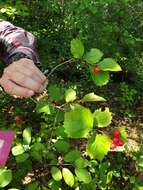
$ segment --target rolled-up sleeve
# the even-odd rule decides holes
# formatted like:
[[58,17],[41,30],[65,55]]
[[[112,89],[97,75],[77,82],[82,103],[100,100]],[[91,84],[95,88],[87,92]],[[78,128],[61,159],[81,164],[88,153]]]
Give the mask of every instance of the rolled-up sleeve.
[[0,55],[3,60],[7,63],[11,63],[13,59],[11,58],[17,54],[22,54],[26,55],[26,57],[32,60],[33,60],[34,63],[40,63],[38,53],[37,55],[36,46],[36,40],[34,36],[30,33],[19,27],[15,26],[9,22],[5,21],[0,21]]

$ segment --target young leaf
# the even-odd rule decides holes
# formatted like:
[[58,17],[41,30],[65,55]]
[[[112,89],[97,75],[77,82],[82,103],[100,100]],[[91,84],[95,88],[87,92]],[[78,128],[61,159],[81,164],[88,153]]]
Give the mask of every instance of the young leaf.
[[65,94],[65,98],[66,102],[73,102],[76,98],[76,91],[72,89],[67,89],[69,90],[66,90]]
[[91,130],[92,130],[93,126],[93,116],[89,109],[85,108],[81,106],[80,108],[75,110],[71,110],[70,112],[66,112],[65,115],[64,125],[65,131],[68,135],[69,137],[76,138],[82,138],[86,137]]
[[51,169],[51,173],[54,180],[56,181],[60,181],[62,178],[62,174],[59,168],[55,167],[52,167]]
[[65,183],[71,187],[74,185],[74,177],[72,173],[69,169],[65,168],[63,168],[62,171],[62,173]]
[[39,113],[51,114],[50,108],[48,104],[47,98],[44,98],[42,99],[37,103],[36,108],[36,112]]
[[97,65],[99,66],[101,70],[106,71],[121,71],[122,70],[119,64],[116,64],[118,63],[114,60],[110,58],[104,58],[106,59],[102,59],[104,60],[102,61]]
[[95,102],[101,101],[105,101],[107,100],[102,97],[95,94],[94,93],[93,91],[92,93],[86,94],[82,99],[83,102],[92,102],[97,101]]
[[75,173],[79,181],[84,182],[86,184],[90,183],[92,179],[91,176],[91,174],[85,169],[76,168],[75,171]]
[[4,169],[0,169],[0,187],[2,188],[6,186],[11,182],[12,178],[12,171],[10,170]]
[[84,46],[80,39],[76,38],[72,40],[71,43],[71,54],[72,54],[74,58],[79,59],[81,59],[83,57],[84,51]]
[[73,150],[71,151],[65,155],[64,159],[66,162],[73,163],[74,161],[80,157],[80,152],[77,150]]
[[15,156],[19,155],[24,153],[25,151],[22,145],[23,144],[21,144],[14,146],[12,149],[12,154]]
[[98,160],[100,161],[104,160],[103,159],[110,149],[111,142],[111,138],[110,140],[109,137],[105,135],[93,135],[91,139],[88,141],[86,149],[87,154],[89,155],[92,160],[93,158]]
[[106,127],[111,123],[112,117],[112,113],[108,110],[110,109],[106,107],[104,111],[101,110],[101,108],[97,110],[95,110],[95,112],[93,114],[95,121],[95,125],[96,123],[97,127]]
[[110,79],[109,74],[107,71],[100,71],[99,73],[95,73],[91,70],[93,69],[90,69],[91,73],[91,75],[92,79],[97,86],[101,86],[106,85],[109,81],[109,77]]
[[87,53],[85,57],[85,60],[88,61],[86,62],[90,64],[94,64],[98,62],[99,62],[103,55],[103,54],[99,49],[93,48],[90,50],[91,51]]
[[31,142],[31,128],[27,127],[29,128],[24,129],[23,134],[23,138],[24,144],[29,145]]

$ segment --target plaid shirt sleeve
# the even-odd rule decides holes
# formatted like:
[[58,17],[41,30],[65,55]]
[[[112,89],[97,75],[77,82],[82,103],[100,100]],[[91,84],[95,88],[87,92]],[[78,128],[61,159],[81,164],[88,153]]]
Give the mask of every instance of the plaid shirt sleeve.
[[40,63],[38,55],[35,48],[36,44],[36,40],[32,34],[19,27],[15,26],[12,24],[6,21],[2,20],[0,20],[0,55],[3,60],[8,64],[13,62],[15,56],[22,58],[25,57],[30,59],[34,61],[34,63]]

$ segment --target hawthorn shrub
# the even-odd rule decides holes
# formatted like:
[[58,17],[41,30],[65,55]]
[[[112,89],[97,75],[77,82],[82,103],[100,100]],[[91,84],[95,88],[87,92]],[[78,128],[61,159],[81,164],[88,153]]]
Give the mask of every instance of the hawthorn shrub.
[[[101,189],[119,189],[122,187],[119,183],[121,179],[123,187],[125,182],[124,177],[128,180],[127,189],[140,187],[139,179],[134,173],[132,177],[122,169],[123,164],[127,163],[129,158],[127,155],[121,162],[121,154],[117,156],[120,165],[112,166],[112,160],[105,158],[109,151],[124,145],[126,143],[127,137],[126,129],[122,127],[114,130],[109,128],[112,121],[112,114],[108,107],[98,109],[95,105],[99,102],[106,102],[106,99],[92,92],[79,97],[76,88],[72,85],[68,89],[60,88],[56,84],[48,86],[48,96],[45,96],[40,99],[31,99],[36,105],[33,119],[36,117],[41,118],[38,129],[35,124],[33,125],[26,121],[26,116],[20,116],[22,112],[16,115],[14,123],[9,126],[18,132],[12,150],[12,154],[6,167],[0,168],[0,188],[13,189],[38,190],[73,189],[77,190],[80,189],[90,190]],[[86,66],[91,78],[96,85],[103,86],[109,82],[109,72],[114,72],[121,71],[121,68],[117,62],[111,58],[103,58],[103,52],[96,48],[93,48],[86,52],[83,44],[77,37],[71,41],[71,53],[73,57],[70,61],[63,62],[59,67],[65,64],[75,64],[75,60],[79,60],[82,67]],[[142,146],[140,152],[133,154],[132,156],[135,161],[136,166],[141,170],[142,168]],[[48,75],[50,76],[58,67],[56,66]],[[98,72],[94,69],[98,66]]]
[[[143,164],[142,156],[143,154],[142,145],[139,152],[133,154],[126,149],[125,153],[110,153],[110,149],[115,150],[115,148],[125,143],[127,138],[125,127],[117,128],[118,135],[114,135],[115,131],[111,127],[113,114],[110,110],[106,99],[111,100],[110,95],[105,98],[105,92],[100,97],[98,91],[102,85],[106,85],[109,81],[113,83],[116,78],[118,87],[119,81],[128,83],[122,87],[121,93],[125,94],[125,87],[133,84],[136,90],[142,89],[142,76],[141,72],[142,60],[142,14],[143,4],[141,0],[101,0],[97,1],[91,0],[74,0],[68,1],[50,0],[36,1],[20,0],[0,1],[0,16],[32,32],[38,38],[38,48],[42,63],[40,67],[44,71],[48,72],[49,85],[48,88],[48,97],[42,98],[39,102],[39,99],[23,100],[15,100],[2,92],[0,95],[0,125],[1,129],[12,129],[16,131],[17,136],[14,142],[11,155],[6,167],[0,169],[0,185],[1,189],[7,189],[44,190],[48,189],[55,190],[68,189],[83,190],[108,189],[118,190],[116,189],[138,190],[143,188],[141,175]],[[133,103],[136,91],[132,93],[128,90]],[[119,100],[121,104],[127,104],[126,97]],[[115,73],[115,77],[109,77],[117,71],[121,74]],[[131,101],[127,107],[131,109]],[[85,46],[83,44],[79,39],[84,42]],[[138,84],[137,88],[134,84]],[[88,90],[92,87],[92,91]],[[123,114],[125,110],[121,110]]]

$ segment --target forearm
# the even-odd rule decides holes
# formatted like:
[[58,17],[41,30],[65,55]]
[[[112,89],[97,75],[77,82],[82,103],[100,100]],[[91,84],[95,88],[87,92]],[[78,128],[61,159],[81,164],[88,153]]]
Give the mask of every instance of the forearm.
[[37,54],[35,46],[36,46],[36,41],[33,35],[30,33],[19,27],[15,26],[12,24],[6,21],[1,21],[0,24],[0,42],[2,45],[3,49],[2,53],[2,57],[7,64],[12,63],[17,57],[21,57],[22,58],[25,56],[30,59],[33,60],[34,63],[39,63],[39,59]]

